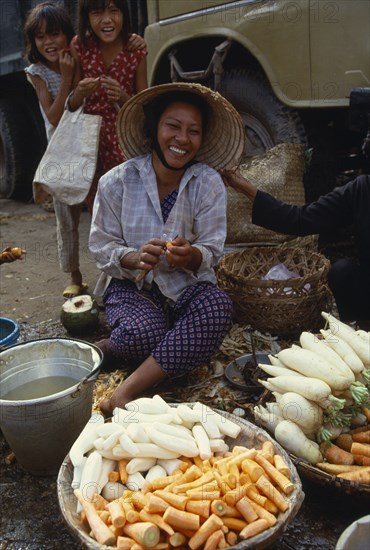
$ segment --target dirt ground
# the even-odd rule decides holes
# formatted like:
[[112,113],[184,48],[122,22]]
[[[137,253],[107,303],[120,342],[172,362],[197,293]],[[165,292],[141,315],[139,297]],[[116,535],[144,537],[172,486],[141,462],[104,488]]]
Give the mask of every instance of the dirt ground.
[[[25,322],[33,324],[58,320],[63,302],[62,292],[69,281],[68,275],[61,272],[58,262],[56,243],[56,230],[55,215],[34,204],[28,204],[0,198],[0,251],[10,245],[23,247],[27,252],[24,260],[2,265],[0,273],[0,306],[1,316],[12,318],[18,322]],[[87,244],[91,215],[85,210],[81,215],[80,232],[80,248],[81,270],[90,290],[93,290],[98,275],[98,271],[89,253]]]
[[[21,330],[20,341],[49,337],[65,337],[66,333],[59,319],[63,299],[62,292],[68,281],[60,269],[57,261],[55,216],[34,205],[0,198],[0,250],[9,245],[20,246],[28,251],[25,260],[1,265],[0,270],[0,315],[12,318],[19,323]],[[9,464],[5,462],[10,450],[0,431],[0,544],[0,550],[81,550],[79,542],[69,533],[59,510],[56,489],[56,476],[40,478],[33,476],[22,469],[15,460]],[[271,550],[310,550],[314,548],[332,550],[343,529],[353,521],[364,515],[362,499],[332,491],[303,479],[303,487],[306,497],[301,509],[282,537],[271,546]],[[224,375],[225,366],[235,358],[252,351],[250,341],[244,327],[234,326],[210,366],[199,369],[185,380],[164,383],[155,390],[168,402],[201,401],[215,408],[224,408],[231,412],[237,407],[247,407],[255,404],[254,398],[229,384]],[[80,225],[81,241],[81,271],[92,292],[98,275],[98,271],[88,252],[87,243],[90,215],[83,211]],[[274,346],[285,343],[259,335],[257,342],[257,351],[275,351]],[[88,336],[85,340],[94,341],[106,333],[107,329],[102,311],[102,322],[97,332]],[[100,377],[111,379],[109,371],[104,371]]]

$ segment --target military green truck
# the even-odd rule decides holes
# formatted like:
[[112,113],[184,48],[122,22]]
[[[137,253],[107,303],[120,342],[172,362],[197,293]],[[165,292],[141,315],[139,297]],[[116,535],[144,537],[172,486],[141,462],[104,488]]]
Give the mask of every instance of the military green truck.
[[[177,80],[198,81],[218,90],[230,100],[242,115],[246,131],[245,157],[255,156],[282,142],[305,143],[311,174],[306,187],[308,199],[333,188],[338,171],[353,169],[368,170],[368,164],[362,152],[363,141],[367,131],[370,108],[370,0],[128,0],[135,30],[144,34],[148,49],[148,76],[150,85]],[[39,2],[6,0],[7,17],[1,19],[0,80],[0,195],[11,197],[28,197],[30,193],[32,174],[45,144],[37,103],[19,65],[24,62],[20,54],[21,30],[25,9]],[[15,53],[4,50],[3,42],[9,47],[14,37],[12,27],[5,36],[2,28],[10,18],[17,33]],[[74,19],[76,15],[76,1],[64,1]]]

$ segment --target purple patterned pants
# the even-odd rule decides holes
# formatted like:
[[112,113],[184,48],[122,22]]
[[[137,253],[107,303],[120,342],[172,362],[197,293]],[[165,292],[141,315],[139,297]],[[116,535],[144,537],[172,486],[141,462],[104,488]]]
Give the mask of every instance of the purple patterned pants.
[[171,321],[169,325],[165,298],[156,286],[149,290],[138,290],[135,284],[129,281],[113,279],[104,296],[107,321],[112,330],[110,338],[110,348],[114,355],[123,359],[138,359],[143,360],[151,354],[168,376],[182,375],[205,363],[219,347],[231,324],[232,303],[227,294],[210,282],[202,282],[189,287],[184,291],[171,311]]

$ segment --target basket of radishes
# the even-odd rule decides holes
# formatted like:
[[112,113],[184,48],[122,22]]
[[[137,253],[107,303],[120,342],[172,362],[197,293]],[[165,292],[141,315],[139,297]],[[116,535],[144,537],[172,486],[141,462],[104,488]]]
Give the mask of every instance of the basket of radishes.
[[327,323],[327,329],[322,329],[319,335],[304,331],[300,336],[300,346],[295,345],[269,357],[271,364],[258,364],[270,377],[259,382],[271,392],[272,399],[264,406],[259,404],[254,408],[255,420],[267,429],[283,447],[293,455],[295,464],[301,473],[322,484],[329,484],[350,493],[370,494],[370,333],[352,328],[327,313],[321,312]]
[[175,405],[166,403],[158,394],[151,398],[141,398],[126,405],[126,409],[115,409],[112,419],[106,423],[100,415],[94,415],[72,447],[60,470],[58,478],[58,499],[63,516],[73,535],[91,550],[152,548],[161,549],[183,548],[213,550],[230,547],[242,550],[264,548],[279,538],[299,510],[304,497],[298,473],[287,452],[262,429],[229,413],[214,410],[201,403]]

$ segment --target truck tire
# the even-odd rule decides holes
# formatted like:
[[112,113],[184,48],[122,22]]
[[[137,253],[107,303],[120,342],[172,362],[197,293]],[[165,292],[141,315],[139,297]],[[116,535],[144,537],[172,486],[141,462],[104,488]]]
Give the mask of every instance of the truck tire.
[[28,200],[32,195],[32,188],[31,184],[34,171],[34,166],[30,166],[29,160],[30,152],[34,152],[35,142],[34,130],[29,122],[29,116],[26,109],[20,103],[4,99],[0,101],[0,195],[5,198],[20,199]]
[[233,70],[224,74],[222,81],[220,92],[231,102],[241,115],[245,125],[246,133],[246,140],[245,157],[249,158],[263,153],[279,143],[306,143],[306,137],[304,127],[297,112],[285,106],[276,98],[267,81],[259,73],[242,70]]

